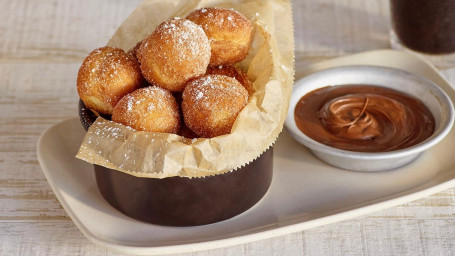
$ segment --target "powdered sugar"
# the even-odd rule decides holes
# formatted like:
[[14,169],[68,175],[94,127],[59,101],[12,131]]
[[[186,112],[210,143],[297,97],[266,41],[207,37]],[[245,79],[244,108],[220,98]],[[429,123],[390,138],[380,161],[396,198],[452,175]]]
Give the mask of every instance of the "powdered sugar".
[[238,81],[230,77],[222,75],[205,75],[190,82],[185,89],[183,95],[182,109],[186,125],[198,135],[202,137],[211,137],[229,133],[232,126],[239,112],[248,103],[248,92]]
[[204,74],[209,63],[211,54],[211,50],[209,41],[202,27],[188,20],[180,18],[171,18],[160,24],[150,36],[144,41],[139,50],[139,57],[141,64],[141,68],[146,79],[150,82],[171,91],[182,91],[186,82],[190,79]]
[[204,94],[203,93],[202,91],[199,91],[196,96],[196,100],[198,100],[202,98]]
[[198,84],[195,86],[189,86],[187,94],[189,92],[191,98],[196,102],[201,102],[205,107],[209,108],[211,104],[218,102],[224,99],[233,99],[240,98],[246,102],[247,102],[248,98],[248,93],[245,93],[246,91],[240,83],[234,79],[226,76],[220,75],[206,75],[195,80],[190,83],[193,84]]
[[127,106],[126,110],[129,112],[136,111],[138,107],[144,104],[146,105],[145,109],[148,111],[152,111],[161,108],[165,105],[162,99],[166,99],[166,93],[163,89],[153,86],[149,86],[151,87],[141,88],[142,97],[138,97],[134,94],[130,94],[125,96],[127,101]]
[[112,114],[112,109],[124,95],[140,87],[143,81],[142,75],[139,67],[139,63],[132,57],[121,49],[108,46],[96,49],[89,54],[84,60],[78,73],[77,87],[80,97],[84,102],[87,107],[103,114]]
[[[164,40],[167,45],[172,44],[176,50],[173,52],[178,52],[178,59],[182,62],[191,58],[195,56],[206,55],[210,54],[210,48],[209,44],[203,43],[208,41],[202,28],[189,20],[183,19],[176,17],[165,22],[157,28],[156,33],[159,33],[161,35],[161,39]],[[164,58],[169,57],[165,55]]]
[[179,126],[179,115],[177,103],[171,93],[157,86],[151,86],[139,89],[125,96],[117,105],[114,109],[112,120],[132,127],[137,130],[156,132],[169,132],[176,133]]

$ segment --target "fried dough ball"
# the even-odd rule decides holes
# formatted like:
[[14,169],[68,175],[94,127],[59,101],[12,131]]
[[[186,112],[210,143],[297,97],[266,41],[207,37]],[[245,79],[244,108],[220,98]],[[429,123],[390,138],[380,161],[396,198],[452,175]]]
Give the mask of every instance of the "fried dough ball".
[[113,108],[123,96],[139,88],[145,83],[137,60],[120,49],[106,46],[92,51],[84,60],[79,70],[77,80],[77,88],[80,98],[88,108],[102,114],[112,114]]
[[145,39],[139,48],[137,55],[141,64],[141,70],[147,80],[151,83],[159,86],[172,92],[183,91],[186,82],[205,73],[210,60],[210,44],[208,39],[201,27],[188,20],[179,18],[173,18],[167,20],[159,25],[152,34]]
[[226,66],[211,66],[207,68],[207,70],[206,74],[216,74],[228,76],[234,78],[242,84],[248,92],[249,96],[251,96],[252,95],[254,91],[253,84],[249,79],[246,73],[244,72],[240,69],[233,66],[228,65]]
[[210,41],[211,53],[210,66],[226,65],[230,65],[238,62],[242,60],[247,56],[252,38],[253,27],[250,21],[242,14],[234,10],[212,7],[210,8],[206,8],[198,9],[190,13],[186,18],[201,26],[202,26]]
[[136,90],[122,98],[115,107],[112,116],[113,121],[129,126],[137,130],[152,132],[178,133],[180,126],[179,108],[173,95],[169,92],[157,86],[151,86]]
[[230,133],[233,125],[239,113],[248,102],[248,93],[244,87],[235,79],[224,75],[205,75],[189,82],[183,92],[182,109],[185,124],[194,132],[201,137],[209,138]]

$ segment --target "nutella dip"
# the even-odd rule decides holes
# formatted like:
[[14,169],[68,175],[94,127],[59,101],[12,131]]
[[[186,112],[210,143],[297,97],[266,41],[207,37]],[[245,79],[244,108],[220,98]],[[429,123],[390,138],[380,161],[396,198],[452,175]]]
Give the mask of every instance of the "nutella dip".
[[412,50],[419,52],[431,54],[442,54],[455,52],[455,0],[391,0],[390,3],[393,29],[403,45]]
[[303,96],[295,107],[294,116],[297,127],[305,134],[316,141],[335,148],[359,152],[386,152],[406,148],[419,143],[431,136],[435,127],[435,121],[429,109],[419,100],[407,94],[388,88],[369,85],[339,85],[324,87],[313,91]]

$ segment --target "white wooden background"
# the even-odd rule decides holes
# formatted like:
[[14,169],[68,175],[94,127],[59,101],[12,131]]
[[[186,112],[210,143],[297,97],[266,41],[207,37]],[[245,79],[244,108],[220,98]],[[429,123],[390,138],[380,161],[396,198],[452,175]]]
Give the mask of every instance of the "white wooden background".
[[[77,115],[76,107],[78,98],[75,88],[76,73],[82,60],[92,49],[105,44],[118,26],[141,0],[0,0],[0,255],[120,255],[90,243],[79,231],[65,213],[54,195],[40,169],[35,152],[38,137],[43,130],[60,121]],[[185,255],[455,255],[455,188],[440,193],[403,205],[361,217],[305,231],[247,244]],[[379,48],[388,48],[389,14],[388,0],[295,0],[293,4],[296,40],[296,55],[297,67],[338,56]],[[442,72],[455,85],[455,69]]]

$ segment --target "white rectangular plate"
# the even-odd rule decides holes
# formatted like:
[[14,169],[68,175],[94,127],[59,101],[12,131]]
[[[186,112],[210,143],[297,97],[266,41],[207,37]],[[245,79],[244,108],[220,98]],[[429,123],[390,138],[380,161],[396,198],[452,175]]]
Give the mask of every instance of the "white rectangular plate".
[[[84,235],[93,242],[117,251],[135,254],[156,254],[186,252],[204,250],[243,243],[273,237],[351,218],[408,202],[455,186],[455,159],[453,155],[455,151],[455,134],[453,130],[442,142],[422,155],[414,162],[402,168],[384,172],[370,173],[346,171],[332,167],[315,158],[305,147],[296,142],[284,131],[274,146],[274,175],[271,187],[264,198],[250,210],[236,217],[216,224],[194,227],[166,227],[139,222],[125,216],[106,203],[97,189],[92,166],[75,158],[78,149],[85,133],[77,118],[58,123],[43,133],[38,143],[37,153],[41,167],[52,189],[68,214]],[[306,74],[327,68],[345,65],[372,65],[385,66],[403,69],[428,78],[443,88],[454,102],[455,91],[434,68],[415,56],[402,52],[387,50],[378,50],[326,61],[311,66],[299,74]]]

